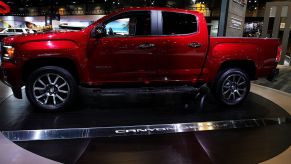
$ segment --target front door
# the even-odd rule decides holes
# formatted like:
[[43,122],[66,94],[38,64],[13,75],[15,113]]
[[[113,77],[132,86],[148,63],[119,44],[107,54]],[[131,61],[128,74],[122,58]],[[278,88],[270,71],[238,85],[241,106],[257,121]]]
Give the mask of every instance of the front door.
[[105,21],[104,24],[106,28],[106,36],[101,38],[97,39],[94,47],[89,49],[93,52],[87,52],[93,55],[89,56],[90,69],[90,75],[92,80],[97,83],[112,83],[145,82],[150,75],[155,74],[154,55],[156,51],[156,47],[151,36],[151,11],[132,11],[117,15]]

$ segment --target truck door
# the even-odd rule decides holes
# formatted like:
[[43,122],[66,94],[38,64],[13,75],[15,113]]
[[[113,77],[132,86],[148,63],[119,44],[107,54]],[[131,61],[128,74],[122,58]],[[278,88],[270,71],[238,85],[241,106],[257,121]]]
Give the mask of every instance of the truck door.
[[[184,81],[195,82],[201,72],[207,49],[208,43],[208,35],[205,20],[201,21],[205,18],[203,16],[198,14],[199,16],[187,13],[165,12],[161,11],[161,17],[159,25],[161,26],[161,32],[162,34],[159,40],[157,47],[159,47],[159,53],[157,57],[158,73],[159,80],[176,81]],[[204,23],[200,26],[199,22]]]
[[156,52],[156,47],[153,43],[153,38],[150,37],[151,33],[151,11],[130,11],[112,17],[105,21],[104,24],[106,28],[106,36],[95,40],[95,45],[89,48],[91,56],[89,58],[91,79],[98,82],[144,82],[146,77],[150,77],[151,75],[156,73],[154,69],[154,55]]

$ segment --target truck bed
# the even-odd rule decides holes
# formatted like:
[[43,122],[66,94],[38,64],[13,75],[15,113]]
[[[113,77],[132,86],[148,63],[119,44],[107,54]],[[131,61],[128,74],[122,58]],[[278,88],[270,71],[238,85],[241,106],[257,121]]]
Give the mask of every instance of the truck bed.
[[255,77],[256,78],[268,75],[277,64],[276,59],[278,48],[280,44],[279,39],[261,38],[250,38],[220,37],[210,37],[210,41],[208,50],[208,54],[205,60],[205,65],[202,72],[202,80],[206,80],[214,79],[217,72],[222,63],[229,61],[227,60],[236,61],[248,61],[253,62],[256,68]]

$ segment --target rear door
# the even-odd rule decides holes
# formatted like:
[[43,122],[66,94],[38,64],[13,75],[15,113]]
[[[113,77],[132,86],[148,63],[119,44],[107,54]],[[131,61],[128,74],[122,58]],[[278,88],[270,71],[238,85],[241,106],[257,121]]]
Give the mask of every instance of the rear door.
[[158,42],[159,52],[157,56],[158,76],[159,80],[176,81],[182,81],[195,82],[201,72],[201,69],[206,55],[207,47],[208,42],[206,29],[200,29],[198,18],[196,15],[185,13],[181,13],[161,11],[160,13],[161,17],[159,25],[161,30],[161,35]]

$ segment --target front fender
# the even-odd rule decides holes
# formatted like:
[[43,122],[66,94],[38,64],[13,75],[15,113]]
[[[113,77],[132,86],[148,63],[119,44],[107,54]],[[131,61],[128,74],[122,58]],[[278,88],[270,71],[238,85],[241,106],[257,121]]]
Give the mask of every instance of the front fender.
[[51,56],[65,56],[69,55],[70,56],[75,55],[79,53],[79,46],[75,42],[67,40],[55,40],[51,41],[50,40],[46,41],[38,41],[26,42],[22,44],[16,48],[16,55],[21,57],[28,58],[48,57]]
[[[81,81],[86,81],[88,80],[87,69],[87,62],[85,52],[85,47],[82,47],[83,44],[80,44],[70,40],[44,40],[40,41],[33,41],[25,42],[21,44],[16,47],[16,60],[19,64],[22,63],[26,63],[33,60],[40,60],[43,62],[44,60],[49,62],[51,61],[50,59],[62,61],[64,61],[60,59],[70,59],[74,64],[77,72]],[[61,63],[65,65],[67,63]]]

